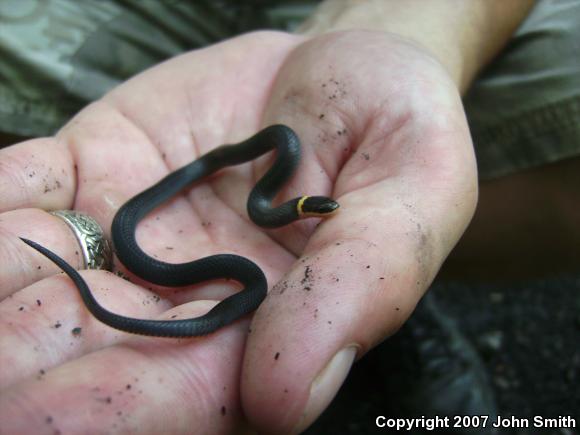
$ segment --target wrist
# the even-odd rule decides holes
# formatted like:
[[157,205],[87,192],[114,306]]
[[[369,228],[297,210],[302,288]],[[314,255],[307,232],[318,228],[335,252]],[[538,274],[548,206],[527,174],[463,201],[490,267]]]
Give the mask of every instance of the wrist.
[[359,29],[380,31],[399,35],[413,41],[426,49],[445,67],[461,92],[465,91],[477,73],[503,46],[533,5],[533,0],[516,0],[512,1],[496,0],[403,0],[326,0],[319,8],[299,29],[300,33],[311,36],[334,31]]

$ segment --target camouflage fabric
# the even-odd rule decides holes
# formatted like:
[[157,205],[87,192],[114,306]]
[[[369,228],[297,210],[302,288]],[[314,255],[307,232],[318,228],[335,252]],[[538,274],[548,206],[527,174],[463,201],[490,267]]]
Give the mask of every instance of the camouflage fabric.
[[0,131],[21,136],[40,136],[52,134],[86,104],[96,99],[121,82],[150,66],[185,51],[205,46],[241,33],[261,28],[289,29],[313,10],[316,1],[309,6],[301,2],[280,3],[275,7],[266,7],[264,2],[256,1],[250,2],[202,0],[193,1],[171,0],[110,0],[88,1],[66,0],[1,0],[0,5],[0,122]]
[[[318,2],[314,0],[195,0],[110,0],[88,1],[66,0],[1,0],[0,8],[0,132],[25,137],[51,135],[80,109],[132,75],[167,58],[191,49],[202,47],[247,31],[268,28],[290,31],[312,12]],[[464,100],[475,144],[481,179],[488,179],[580,154],[580,2],[576,0],[540,0],[503,52],[476,82]]]

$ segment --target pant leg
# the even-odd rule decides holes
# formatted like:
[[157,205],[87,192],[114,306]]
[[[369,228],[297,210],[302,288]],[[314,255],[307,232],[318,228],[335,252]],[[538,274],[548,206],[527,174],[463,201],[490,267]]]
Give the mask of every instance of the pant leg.
[[110,0],[88,1],[66,0],[1,0],[0,5],[0,132],[27,137],[51,135],[85,105],[97,99],[110,89],[139,72],[170,57],[191,49],[207,45],[250,29],[259,22],[241,8],[210,0],[163,0]]
[[[291,30],[312,11],[317,2],[283,0],[268,2],[257,0],[247,2],[199,0],[192,2],[185,0],[139,0],[84,2],[69,0],[3,0],[0,5],[0,132],[24,136],[51,135],[80,109],[126,79],[152,65],[187,50],[204,46],[249,30],[264,28]],[[475,145],[481,179],[489,179],[580,154],[580,35],[580,2],[576,0],[540,0],[503,52],[476,81],[464,101]]]
[[580,155],[580,0],[540,0],[499,57],[492,63],[474,84],[464,101],[476,149],[480,178],[485,180],[564,159]]

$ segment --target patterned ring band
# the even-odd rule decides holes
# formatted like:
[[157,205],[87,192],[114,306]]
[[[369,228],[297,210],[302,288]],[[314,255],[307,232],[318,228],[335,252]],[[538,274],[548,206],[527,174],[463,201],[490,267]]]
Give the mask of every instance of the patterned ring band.
[[97,222],[91,217],[83,213],[72,210],[57,210],[49,213],[60,218],[67,224],[74,234],[81,247],[83,258],[83,269],[110,269],[112,261],[112,251],[109,242],[104,236],[103,230]]

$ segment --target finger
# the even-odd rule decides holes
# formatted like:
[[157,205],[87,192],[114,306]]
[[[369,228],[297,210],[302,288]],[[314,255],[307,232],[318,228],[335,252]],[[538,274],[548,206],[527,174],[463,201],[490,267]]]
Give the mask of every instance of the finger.
[[60,272],[54,264],[44,257],[37,254],[22,242],[18,237],[26,237],[52,249],[74,267],[79,268],[83,267],[83,256],[79,243],[71,230],[63,220],[44,211],[36,209],[19,209],[0,214],[0,277],[0,299],[4,298],[21,289],[37,281]]
[[62,143],[53,138],[43,138],[26,141],[0,150],[0,212],[22,208],[37,208],[49,210],[71,208],[76,187],[74,162],[68,148]]
[[100,350],[23,381],[6,390],[0,398],[0,433],[130,433],[137,432],[145,434],[180,433],[232,433],[240,418],[238,380],[245,331],[232,329],[213,334],[210,339],[204,338],[175,341],[140,337],[129,343]]
[[[381,242],[375,234],[369,237],[355,233],[362,230],[370,234],[385,227],[376,227],[363,220],[352,220],[346,228],[352,228],[353,234],[338,232],[338,237],[321,244],[305,254],[286,277],[273,289],[254,317],[248,342],[242,377],[242,395],[245,411],[250,421],[261,431],[279,433],[291,433],[298,427],[304,429],[325,409],[346,377],[355,358],[361,356],[372,346],[397,329],[412,310],[423,289],[417,281],[409,282],[412,276],[417,276],[417,270],[411,270],[405,262],[410,257],[404,239],[390,241],[393,252],[397,252],[396,258],[388,257],[380,250]],[[345,198],[341,198],[342,205],[346,210],[354,206]],[[326,222],[319,228],[323,231],[332,222]],[[376,221],[380,216],[374,215],[372,220]]]
[[[104,347],[126,340],[129,335],[111,328],[95,319],[86,308],[81,299],[76,288],[68,277],[59,274],[25,288],[0,303],[0,348],[11,350],[1,354],[0,359],[3,369],[0,373],[0,386],[6,386],[65,362]],[[153,318],[170,308],[171,304],[158,296],[117,277],[110,273],[101,271],[83,271],[82,275],[87,277],[91,289],[99,302],[112,311],[132,316]]]

